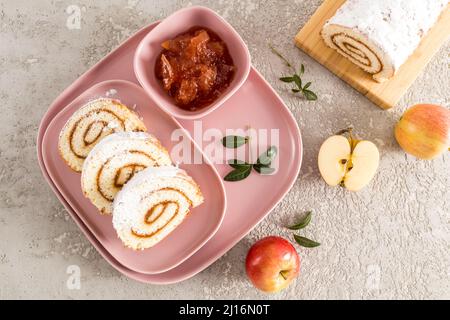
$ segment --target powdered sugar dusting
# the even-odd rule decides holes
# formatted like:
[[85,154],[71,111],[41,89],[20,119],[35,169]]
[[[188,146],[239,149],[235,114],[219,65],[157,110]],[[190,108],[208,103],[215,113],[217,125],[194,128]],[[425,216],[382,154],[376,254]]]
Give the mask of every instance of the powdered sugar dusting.
[[119,92],[115,89],[111,89],[109,90],[105,93],[106,97],[116,96],[115,95]]
[[139,206],[141,193],[135,191],[139,186],[147,183],[151,183],[151,181],[161,177],[174,177],[179,173],[184,171],[173,166],[164,166],[162,167],[150,167],[136,174],[122,189],[116,196],[113,205],[113,212],[117,210],[124,212],[128,212],[129,214],[113,215],[113,225],[116,230],[123,230],[123,228],[129,228],[137,223],[137,221],[141,218],[139,214]]
[[345,3],[330,20],[328,24],[340,25],[362,33],[380,49],[390,59],[395,69],[398,69],[416,49],[422,38],[435,23],[440,14],[448,3],[449,0],[348,0]]

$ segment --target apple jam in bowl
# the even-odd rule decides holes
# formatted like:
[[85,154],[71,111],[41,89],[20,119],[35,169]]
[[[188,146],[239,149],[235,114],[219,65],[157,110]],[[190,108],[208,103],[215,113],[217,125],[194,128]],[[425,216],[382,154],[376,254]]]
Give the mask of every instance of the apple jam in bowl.
[[177,106],[183,109],[193,111],[200,110],[214,102],[229,86],[233,79],[235,72],[235,67],[226,45],[214,32],[203,27],[194,27],[173,39],[162,42],[163,51],[157,61],[155,69],[156,76],[160,81],[165,91],[174,99]]
[[211,10],[203,7],[191,7],[176,12],[164,20],[143,38],[136,51],[134,59],[134,68],[137,79],[147,93],[159,107],[174,117],[185,119],[200,119],[219,107],[238,90],[247,79],[251,67],[249,51],[241,38],[231,26],[222,18]]

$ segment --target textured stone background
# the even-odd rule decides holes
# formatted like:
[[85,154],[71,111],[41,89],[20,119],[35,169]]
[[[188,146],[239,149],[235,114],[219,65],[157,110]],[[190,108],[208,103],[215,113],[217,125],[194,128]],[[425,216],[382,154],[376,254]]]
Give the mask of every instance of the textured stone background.
[[[305,299],[450,298],[450,158],[448,154],[430,162],[419,161],[404,154],[397,145],[392,134],[394,124],[407,106],[421,102],[433,102],[448,106],[450,102],[449,44],[444,46],[394,110],[382,111],[292,45],[293,37],[320,4],[321,0],[259,1],[194,1],[219,11],[238,31],[248,44],[255,65],[281,95],[297,119],[302,131],[305,148],[302,172],[293,189],[277,208],[239,244],[209,268],[188,281],[170,286],[155,286],[138,283],[119,274],[100,257],[74,224],[44,181],[37,165],[35,140],[39,121],[55,97],[92,65],[140,28],[192,3],[187,1],[115,1],[57,0],[50,1],[0,0],[0,97],[1,101],[0,136],[0,298],[246,298]],[[309,209],[314,209],[313,223],[304,233],[324,243],[314,250],[298,249],[302,259],[301,277],[286,290],[274,296],[266,296],[256,291],[246,280],[243,263],[248,247],[257,239],[270,234],[290,236],[280,225]],[[383,155],[379,172],[370,186],[358,193],[349,193],[339,188],[329,188],[320,178],[316,164],[317,153],[321,143],[327,136],[349,125],[354,125],[360,135],[375,142]],[[310,103],[293,96],[277,79],[286,69],[266,48],[269,40],[297,62],[304,62],[308,68],[305,78],[313,82],[312,88],[319,94],[319,102]],[[81,7],[81,30],[70,30],[65,26],[68,15],[65,10],[70,4]],[[69,265],[81,266],[81,290],[69,290],[66,285],[67,277],[66,270]]]

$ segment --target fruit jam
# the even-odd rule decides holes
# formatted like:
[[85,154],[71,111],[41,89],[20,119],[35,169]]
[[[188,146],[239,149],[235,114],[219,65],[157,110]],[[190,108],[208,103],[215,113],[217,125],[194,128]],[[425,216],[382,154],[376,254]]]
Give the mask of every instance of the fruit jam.
[[177,106],[183,109],[193,111],[199,110],[213,103],[229,86],[233,79],[236,69],[231,56],[226,45],[217,34],[206,28],[197,26],[190,29],[188,31],[162,43],[163,50],[157,61],[155,68],[156,77],[160,80],[164,89],[174,99]]

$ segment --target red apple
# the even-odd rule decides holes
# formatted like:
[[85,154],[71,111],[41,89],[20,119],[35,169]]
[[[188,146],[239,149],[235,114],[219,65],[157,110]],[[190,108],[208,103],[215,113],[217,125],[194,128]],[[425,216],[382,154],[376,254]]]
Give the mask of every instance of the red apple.
[[296,278],[299,273],[300,263],[300,259],[295,249],[290,242],[280,237],[271,236],[262,239],[255,243],[250,249],[247,255],[246,262],[246,271],[248,276],[255,287],[265,292],[273,293],[281,290],[285,288]]
[[400,146],[407,152],[421,159],[432,159],[437,157],[449,148],[450,142],[450,110],[442,106],[427,104],[421,104],[412,107],[406,111],[396,126],[395,131],[395,136]]

